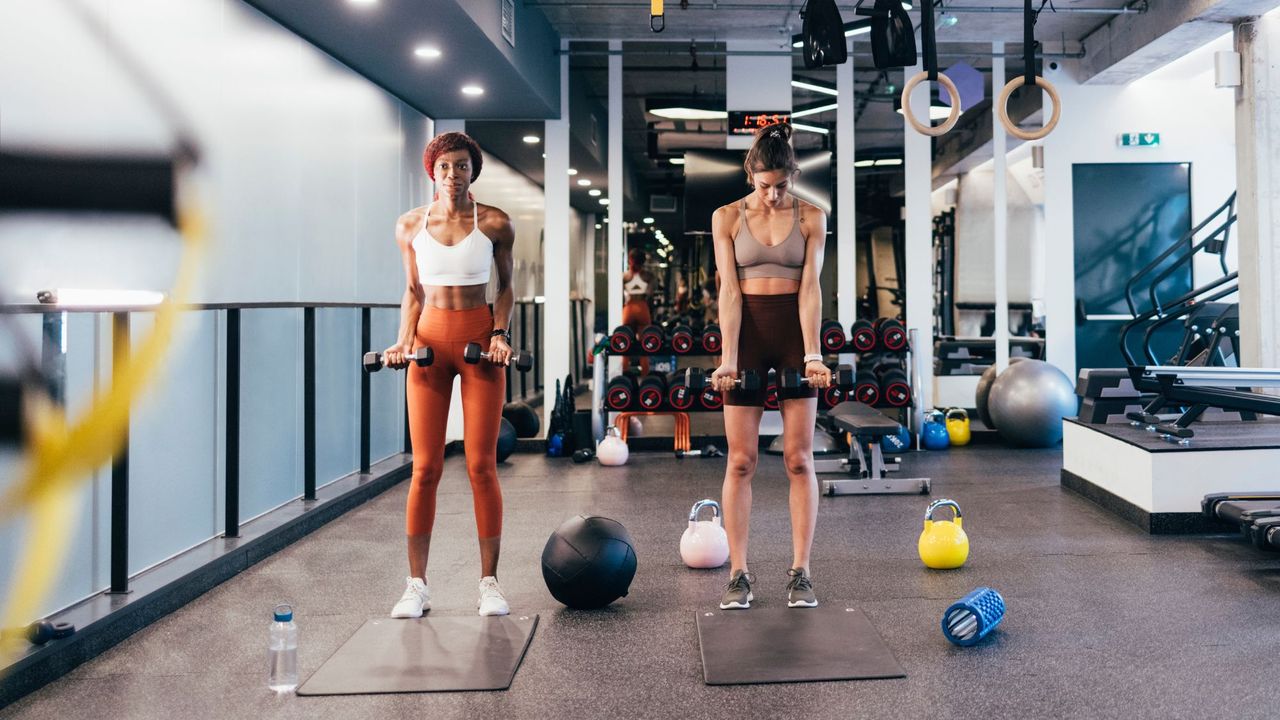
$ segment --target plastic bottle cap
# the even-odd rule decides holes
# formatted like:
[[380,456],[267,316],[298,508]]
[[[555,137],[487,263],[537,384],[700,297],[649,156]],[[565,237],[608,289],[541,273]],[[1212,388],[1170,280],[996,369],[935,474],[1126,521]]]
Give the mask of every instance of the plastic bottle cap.
[[274,620],[277,622],[291,622],[293,618],[293,609],[291,605],[285,604],[279,604],[274,609]]

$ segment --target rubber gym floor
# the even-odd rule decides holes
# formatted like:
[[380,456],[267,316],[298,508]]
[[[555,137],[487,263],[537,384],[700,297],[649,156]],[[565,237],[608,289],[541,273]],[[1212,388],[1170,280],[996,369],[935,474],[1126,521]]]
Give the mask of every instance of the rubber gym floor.
[[[933,478],[933,497],[953,497],[962,504],[973,550],[966,567],[954,572],[924,570],[914,549],[926,500],[922,495],[822,498],[812,569],[820,601],[861,607],[908,673],[906,679],[721,687],[704,686],[693,613],[717,601],[726,572],[685,569],[676,550],[690,504],[703,497],[718,497],[724,461],[638,452],[624,469],[518,454],[501,467],[507,518],[500,578],[515,611],[540,614],[541,622],[510,690],[498,692],[328,697],[275,696],[264,686],[266,632],[271,606],[287,599],[298,606],[300,671],[305,680],[364,620],[385,614],[404,586],[403,515],[405,482],[227,582],[57,681],[0,712],[0,718],[106,717],[111,718],[381,718],[400,717],[591,718],[920,717],[1249,718],[1276,717],[1276,607],[1280,599],[1280,562],[1231,536],[1150,537],[1058,485],[1061,450],[1014,451],[993,445],[905,457],[903,473]],[[541,579],[538,559],[547,536],[562,519],[585,510],[623,521],[636,541],[640,565],[629,596],[600,612],[569,611],[552,600]],[[434,615],[474,614],[478,565],[470,494],[461,455],[448,459],[430,568]],[[752,524],[751,565],[758,575],[757,606],[780,606],[789,552],[786,486],[780,458],[762,454]],[[939,616],[948,604],[980,584],[998,588],[1009,603],[1007,617],[991,638],[975,648],[954,648],[940,634]]]

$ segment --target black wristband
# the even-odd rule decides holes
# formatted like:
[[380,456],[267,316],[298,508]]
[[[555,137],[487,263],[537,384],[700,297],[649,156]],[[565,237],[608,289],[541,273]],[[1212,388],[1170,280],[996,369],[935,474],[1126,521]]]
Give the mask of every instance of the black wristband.
[[502,336],[505,342],[509,343],[510,345],[511,337],[509,330],[503,329],[494,329],[491,333],[490,337],[492,338]]

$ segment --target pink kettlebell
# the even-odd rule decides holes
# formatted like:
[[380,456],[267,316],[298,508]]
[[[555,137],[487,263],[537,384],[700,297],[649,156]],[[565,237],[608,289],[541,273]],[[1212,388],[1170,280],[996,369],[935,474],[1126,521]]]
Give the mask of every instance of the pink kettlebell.
[[[680,543],[680,554],[686,565],[692,568],[704,569],[721,567],[729,558],[729,549],[727,535],[721,524],[720,506],[715,500],[705,499],[695,503],[689,514],[688,526],[683,533]],[[711,508],[713,513],[712,520],[699,520],[698,516],[701,510],[707,507]]]

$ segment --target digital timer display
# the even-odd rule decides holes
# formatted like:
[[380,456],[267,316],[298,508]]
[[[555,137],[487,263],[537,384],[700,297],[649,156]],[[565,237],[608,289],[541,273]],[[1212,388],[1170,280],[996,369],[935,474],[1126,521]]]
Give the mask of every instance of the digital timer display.
[[729,133],[737,135],[753,134],[759,129],[769,125],[784,122],[790,122],[790,112],[761,112],[729,111],[728,115],[729,125]]

